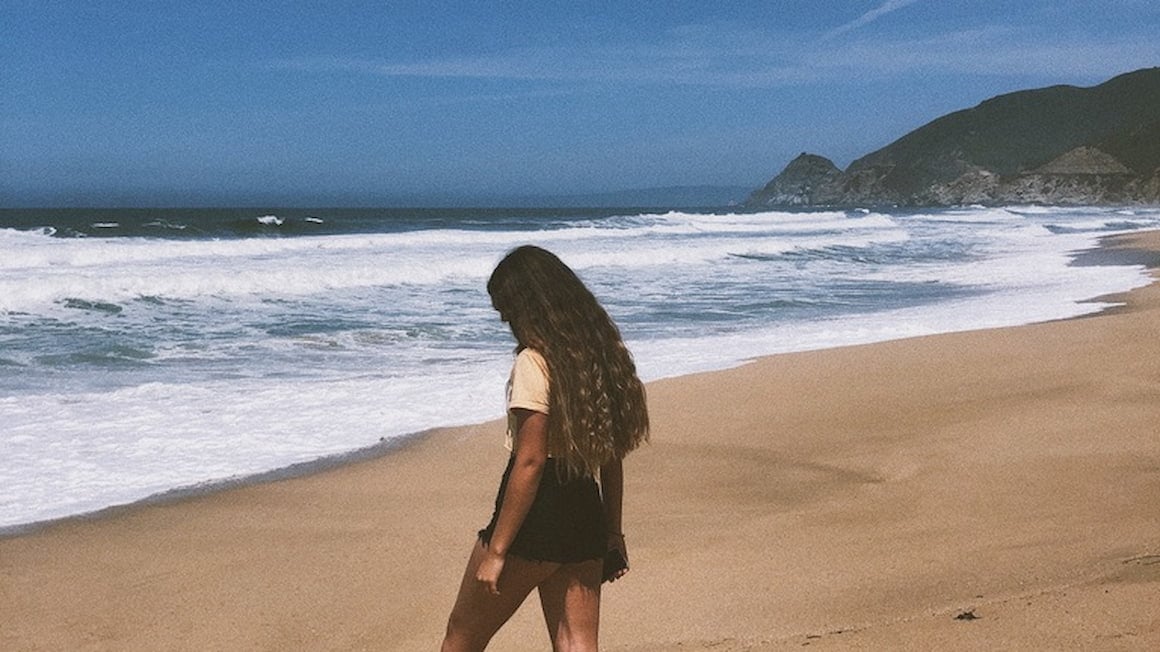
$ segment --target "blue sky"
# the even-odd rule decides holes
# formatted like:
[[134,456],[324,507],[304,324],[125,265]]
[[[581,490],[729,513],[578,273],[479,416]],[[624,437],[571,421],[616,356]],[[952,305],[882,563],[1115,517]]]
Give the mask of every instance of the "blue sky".
[[0,14],[0,206],[59,205],[362,205],[441,202],[498,196],[593,193],[624,189],[689,185],[761,186],[801,150],[823,154],[842,166],[935,118],[1004,92],[1054,84],[1093,85],[1122,72],[1160,64],[1160,4],[1152,0],[951,1],[935,0],[608,2],[225,2],[3,0]]

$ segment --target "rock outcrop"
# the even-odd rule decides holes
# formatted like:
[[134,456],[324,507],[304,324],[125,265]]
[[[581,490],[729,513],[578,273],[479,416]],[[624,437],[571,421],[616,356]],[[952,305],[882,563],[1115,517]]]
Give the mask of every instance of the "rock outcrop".
[[1066,153],[1033,171],[1035,174],[1050,175],[1103,174],[1117,175],[1122,174],[1131,174],[1131,170],[1111,156],[1094,147],[1088,146],[1081,146]]
[[758,192],[767,199],[767,203],[790,206],[824,204],[832,199],[832,189],[843,173],[833,162],[824,157],[804,152],[797,157],[777,176]]
[[856,160],[844,172],[822,156],[802,153],[771,181],[749,197],[749,206],[848,206],[883,205],[928,206],[1022,203],[1067,204],[1160,204],[1160,67],[1124,74],[1092,88],[1061,86],[1012,93],[992,98],[975,107],[938,118],[881,149]]

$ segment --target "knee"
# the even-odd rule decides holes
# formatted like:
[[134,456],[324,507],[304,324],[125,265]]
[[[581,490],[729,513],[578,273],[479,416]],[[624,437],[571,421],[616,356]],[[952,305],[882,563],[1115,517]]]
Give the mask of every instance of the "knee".
[[453,631],[449,626],[441,647],[441,652],[482,652],[486,647],[486,641],[481,642],[476,640],[467,633],[460,631]]
[[488,644],[490,637],[481,636],[469,622],[453,613],[449,619],[445,632],[445,636],[441,648],[441,652],[482,652]]
[[553,641],[553,652],[598,652],[598,640],[595,632],[585,631],[569,631],[565,628],[561,628],[557,633]]

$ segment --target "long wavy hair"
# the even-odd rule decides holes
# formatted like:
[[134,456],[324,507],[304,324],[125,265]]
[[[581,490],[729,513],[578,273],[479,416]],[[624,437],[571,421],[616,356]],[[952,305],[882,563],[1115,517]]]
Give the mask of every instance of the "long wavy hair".
[[648,439],[649,423],[644,387],[637,375],[635,365],[615,323],[576,274],[555,255],[539,247],[528,245],[513,249],[495,268],[486,286],[494,307],[509,324],[520,348],[530,348],[540,353],[548,365],[550,411],[547,428],[549,453],[569,476],[595,475],[602,464],[619,459]]

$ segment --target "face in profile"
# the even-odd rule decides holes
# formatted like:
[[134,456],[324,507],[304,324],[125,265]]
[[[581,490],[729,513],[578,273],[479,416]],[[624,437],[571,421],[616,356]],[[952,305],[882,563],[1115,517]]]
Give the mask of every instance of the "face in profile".
[[511,309],[503,307],[493,297],[492,302],[492,306],[498,314],[500,321],[508,325],[515,339],[522,345],[527,346],[527,342],[521,339],[521,334],[518,328],[517,323],[513,318]]
[[487,288],[494,308],[499,312],[501,321],[507,323],[520,346],[541,350],[546,338],[550,338],[558,326],[555,322],[563,312],[573,309],[577,297],[587,294],[590,301],[595,302],[572,271],[552,253],[531,245],[524,245],[513,250],[497,265],[488,281]]

